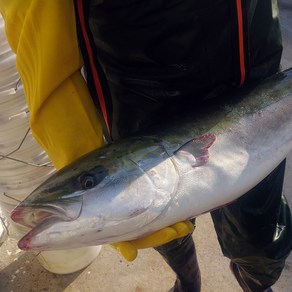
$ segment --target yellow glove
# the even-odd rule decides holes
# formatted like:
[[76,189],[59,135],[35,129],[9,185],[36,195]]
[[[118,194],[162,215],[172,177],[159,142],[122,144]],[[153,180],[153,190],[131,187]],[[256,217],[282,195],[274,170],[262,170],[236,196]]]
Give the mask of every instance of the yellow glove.
[[126,260],[130,261],[134,261],[138,254],[138,249],[142,249],[146,248],[155,247],[165,244],[175,239],[183,237],[188,234],[193,232],[195,227],[192,222],[188,221],[183,221],[157,231],[145,237],[135,240],[115,243],[111,244]]

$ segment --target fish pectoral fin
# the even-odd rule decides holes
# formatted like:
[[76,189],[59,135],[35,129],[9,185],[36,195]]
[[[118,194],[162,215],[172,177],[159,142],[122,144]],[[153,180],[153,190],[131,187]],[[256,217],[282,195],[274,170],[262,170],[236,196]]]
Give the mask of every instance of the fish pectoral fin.
[[206,134],[189,141],[180,147],[174,154],[179,160],[182,160],[187,162],[191,164],[193,168],[194,167],[197,167],[203,165],[207,163],[209,158],[209,150],[208,150],[212,145],[216,139],[216,136],[213,134]]

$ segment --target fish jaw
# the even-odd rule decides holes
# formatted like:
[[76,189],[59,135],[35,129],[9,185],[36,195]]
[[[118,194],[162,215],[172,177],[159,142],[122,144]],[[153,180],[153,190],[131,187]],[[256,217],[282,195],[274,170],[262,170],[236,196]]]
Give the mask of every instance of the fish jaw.
[[69,221],[65,221],[61,218],[52,216],[46,218],[35,226],[25,235],[18,241],[18,247],[21,249],[26,251],[31,250],[35,251],[52,250],[61,250],[84,246],[99,245],[95,243],[96,238],[93,235],[103,228],[103,219],[99,218],[89,219],[81,215],[81,216],[75,220]]
[[35,246],[40,247],[44,249],[46,244],[45,242],[35,243],[34,237],[35,237],[39,234],[45,230],[50,229],[52,225],[54,225],[60,222],[68,222],[76,220],[82,212],[83,200],[83,196],[81,192],[77,193],[69,199],[57,200],[42,204],[34,202],[30,199],[21,203],[12,211],[11,215],[11,219],[18,224],[25,226],[32,229],[32,230],[19,241],[18,245],[20,249],[27,250],[31,249],[31,246]]
[[75,230],[76,222],[81,222],[85,214],[82,213],[83,207],[83,195],[73,197],[69,200],[62,200],[50,201],[50,203],[38,204],[29,203],[24,201],[12,211],[11,216],[12,220],[17,223],[32,229],[23,237],[19,240],[18,245],[21,250],[48,250],[55,249],[53,242],[56,241],[55,245],[61,247],[56,249],[63,249],[62,247],[64,243],[70,248],[70,238],[69,234],[76,234]]
[[47,239],[45,240],[40,236],[38,235],[41,235],[43,230],[46,230],[50,228],[50,226],[55,225],[53,224],[58,224],[59,220],[58,218],[50,217],[46,217],[42,222],[37,225],[18,241],[18,247],[22,250],[26,250],[24,251],[31,250],[46,250],[48,247]]
[[77,219],[80,215],[82,210],[83,202],[83,196],[81,192],[78,196],[75,194],[74,198],[53,201],[46,203],[41,204],[37,203],[32,203],[25,201],[21,203],[12,211],[11,215],[11,219],[15,222],[30,228],[32,228],[39,224],[48,218],[58,218],[64,221],[71,221]]
[[[54,234],[58,234],[58,224],[65,224],[69,222],[73,222],[80,216],[82,205],[81,203],[78,207],[75,201],[70,211],[65,212],[63,208],[58,207],[42,206],[37,207],[35,206],[31,207],[21,206],[16,207],[11,213],[11,217],[13,221],[19,224],[27,227],[32,229],[18,242],[19,248],[23,250],[28,250],[32,249],[41,250],[45,250],[50,240],[47,240]],[[66,207],[70,209],[70,205]],[[73,212],[75,214],[73,217]]]

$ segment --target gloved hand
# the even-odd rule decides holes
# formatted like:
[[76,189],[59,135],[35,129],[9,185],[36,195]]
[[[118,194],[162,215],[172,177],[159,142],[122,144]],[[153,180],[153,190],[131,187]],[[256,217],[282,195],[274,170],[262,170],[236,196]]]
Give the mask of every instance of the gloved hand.
[[138,254],[138,249],[142,249],[146,248],[155,247],[165,244],[175,239],[183,237],[188,234],[193,232],[195,227],[191,221],[182,221],[184,222],[179,222],[170,226],[157,231],[145,237],[130,241],[120,242],[114,243],[110,245],[115,248],[127,261],[134,261]]

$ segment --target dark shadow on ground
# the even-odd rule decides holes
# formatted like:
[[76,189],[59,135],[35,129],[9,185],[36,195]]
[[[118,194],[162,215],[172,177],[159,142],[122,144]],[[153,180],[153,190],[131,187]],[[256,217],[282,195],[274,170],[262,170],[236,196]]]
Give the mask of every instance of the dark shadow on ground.
[[[83,271],[76,272],[71,274],[63,275],[57,275],[49,272],[42,267],[39,263],[37,259],[35,254],[29,252],[23,253],[22,251],[19,255],[11,256],[10,264],[3,268],[0,272],[0,291],[28,291],[33,292],[50,291],[59,292],[64,291],[66,287],[70,285]],[[2,267],[5,249],[4,249],[2,245],[1,250],[1,265]]]

